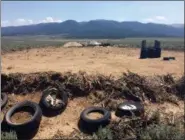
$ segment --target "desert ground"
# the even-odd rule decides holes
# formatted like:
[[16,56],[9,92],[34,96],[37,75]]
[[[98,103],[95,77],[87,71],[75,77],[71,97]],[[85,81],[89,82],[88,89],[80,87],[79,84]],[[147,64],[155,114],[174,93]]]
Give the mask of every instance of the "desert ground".
[[[2,54],[1,56],[2,60],[1,61],[2,73],[8,74],[13,73],[29,73],[40,72],[53,71],[62,73],[65,72],[70,71],[75,73],[80,71],[84,71],[91,75],[102,74],[107,76],[112,75],[118,78],[124,72],[130,71],[136,73],[140,75],[148,76],[161,75],[170,73],[177,77],[181,77],[184,72],[184,52],[170,51],[162,51],[162,56],[161,58],[153,59],[139,59],[140,49],[136,48],[100,47],[74,48],[76,47],[66,48],[58,48],[48,47],[46,48],[38,48]],[[33,139],[42,139],[53,138],[56,134],[68,135],[76,130],[79,131],[77,125],[81,111],[86,108],[93,105],[88,97],[80,97],[70,100],[65,111],[61,114],[57,116],[50,118],[43,116],[41,122],[38,132]],[[178,114],[178,116],[182,116],[184,109],[184,105],[183,101],[179,101],[179,105],[172,104],[167,102],[160,104],[145,103],[145,107],[151,110],[159,110],[164,113],[170,114]],[[8,104],[8,108],[9,108],[19,102],[26,100],[30,100],[38,103],[42,94],[41,92],[33,92],[23,96],[23,95],[8,94],[9,101]],[[163,61],[163,56],[172,56],[176,57],[176,60],[170,61]],[[112,115],[113,120],[118,119],[116,116]]]
[[[58,48],[46,47],[48,48],[33,49],[29,50],[19,51],[3,54],[1,58],[2,58],[1,64],[2,68],[2,73],[14,73],[18,72],[23,73],[28,73],[48,71],[64,72],[69,71],[73,72],[84,71],[90,74],[96,74],[98,73],[106,75],[110,75],[118,76],[122,74],[122,72],[126,72],[127,70],[143,75],[160,75],[170,73],[176,75],[174,76],[179,76],[183,75],[184,71],[184,52],[166,51],[168,50],[162,51],[162,57],[155,59],[139,59],[140,49],[135,48],[101,47],[77,48]],[[176,57],[176,61],[163,61],[161,58],[165,56],[172,56]]]

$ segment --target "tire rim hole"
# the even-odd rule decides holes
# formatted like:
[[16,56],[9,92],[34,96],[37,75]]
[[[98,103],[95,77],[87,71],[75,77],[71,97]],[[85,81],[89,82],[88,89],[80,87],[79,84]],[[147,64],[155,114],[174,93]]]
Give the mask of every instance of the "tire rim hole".
[[31,120],[34,114],[34,109],[30,107],[24,107],[20,109],[18,109],[12,114],[11,118],[11,122],[15,124],[21,124],[27,122]]
[[89,119],[96,120],[102,118],[103,118],[104,114],[103,116],[102,112],[91,112],[87,114],[87,116]]

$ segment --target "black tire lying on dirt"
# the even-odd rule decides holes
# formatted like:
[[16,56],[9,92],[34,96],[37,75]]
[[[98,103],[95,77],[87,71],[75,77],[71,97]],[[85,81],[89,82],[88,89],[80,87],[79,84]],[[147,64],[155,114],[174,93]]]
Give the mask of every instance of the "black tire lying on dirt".
[[[20,132],[28,131],[32,131],[34,129],[38,128],[39,125],[41,120],[42,114],[42,112],[38,104],[35,103],[30,101],[26,101],[19,103],[14,106],[11,108],[10,109],[5,115],[5,121],[7,124],[8,125],[13,129]],[[11,119],[11,117],[16,113],[21,111],[27,111],[31,113],[32,114],[32,118],[29,120],[23,123],[13,123]]]
[[[110,123],[111,115],[111,113],[107,110],[103,108],[99,107],[90,107],[86,109],[81,113],[80,120],[80,125],[79,127],[85,131],[89,133],[97,131],[100,126],[103,127],[104,127]],[[92,119],[88,117],[88,114],[93,113],[95,112],[99,113],[103,115],[103,117],[96,119]]]
[[[66,108],[68,101],[68,95],[66,91],[62,89],[54,88],[49,88],[45,90],[44,89],[43,94],[41,98],[40,103],[39,103],[41,107],[46,114],[54,112],[58,112],[62,111]],[[54,106],[47,101],[47,97],[52,94],[55,94],[60,97],[61,103],[62,104],[57,104],[57,106]]]
[[164,62],[165,61],[169,61],[171,59],[168,57],[163,57]]
[[3,109],[7,103],[8,102],[8,98],[7,94],[3,93],[1,93],[1,109]]
[[163,57],[163,60],[167,61],[171,60],[175,60],[175,57]]
[[139,102],[130,101],[126,101],[123,103],[119,104],[117,109],[115,115],[119,117],[126,116],[133,116],[131,115],[139,116],[143,115],[144,111],[144,106]]

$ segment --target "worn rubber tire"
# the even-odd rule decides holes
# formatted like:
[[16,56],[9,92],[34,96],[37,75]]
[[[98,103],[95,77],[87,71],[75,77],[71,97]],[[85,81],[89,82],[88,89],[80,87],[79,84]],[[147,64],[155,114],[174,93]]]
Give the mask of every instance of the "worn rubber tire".
[[8,102],[8,98],[7,94],[3,93],[1,93],[1,98],[2,100],[1,105],[1,109],[3,109],[7,103]]
[[[97,131],[100,126],[103,127],[104,127],[110,123],[111,115],[111,113],[107,110],[103,108],[99,107],[90,107],[88,108],[87,108],[81,113],[80,120],[82,124],[83,129],[87,129],[85,130],[92,132]],[[98,112],[104,115],[102,116],[104,117],[97,119],[91,119],[86,116],[90,113],[92,113],[93,112]]]
[[45,89],[47,90],[43,91],[43,94],[40,101],[40,105],[44,108],[43,109],[50,111],[58,111],[62,110],[67,106],[68,100],[68,94],[66,92],[59,89],[57,89],[59,94],[62,99],[62,101],[63,101],[65,105],[61,105],[56,107],[55,106],[51,106],[46,100],[46,97],[50,94],[50,90],[52,89],[48,88],[50,89]]
[[169,61],[171,59],[168,57],[163,57],[164,62],[165,61]]
[[[37,104],[33,102],[28,101],[24,101],[24,102],[19,103],[14,106],[11,108],[10,109],[5,115],[5,121],[9,126],[17,131],[25,131],[34,129],[38,127],[40,123],[42,115],[42,112],[38,104]],[[32,118],[28,121],[26,122],[17,124],[12,122],[11,119],[11,115],[12,117],[14,113],[21,110],[21,111],[26,110],[25,107],[30,107],[28,108],[33,109],[32,115],[33,114]]]
[[[144,111],[144,107],[140,102],[126,101],[125,102],[118,105],[116,112],[116,116],[120,117],[125,116],[133,116],[131,115],[139,116],[143,115]],[[132,104],[132,110],[131,108],[129,109],[128,107],[131,107]]]

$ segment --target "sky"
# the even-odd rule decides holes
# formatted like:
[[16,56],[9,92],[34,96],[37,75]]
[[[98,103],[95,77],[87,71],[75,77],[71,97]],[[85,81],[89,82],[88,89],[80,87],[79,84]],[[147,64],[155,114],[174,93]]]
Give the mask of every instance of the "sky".
[[1,26],[14,26],[34,24],[42,23],[57,22],[61,22],[70,19],[78,21],[86,21],[98,19],[103,19],[121,21],[136,21],[144,23],[153,22],[153,23],[172,24],[180,24],[184,23],[184,1],[1,1]]

